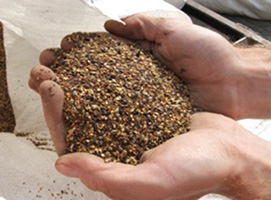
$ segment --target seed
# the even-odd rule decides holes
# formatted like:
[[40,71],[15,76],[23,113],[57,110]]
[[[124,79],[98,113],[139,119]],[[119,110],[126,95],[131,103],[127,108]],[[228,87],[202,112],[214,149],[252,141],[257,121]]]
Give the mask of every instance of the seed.
[[73,97],[76,97],[77,96],[77,92],[75,91],[73,91],[72,94]]
[[67,146],[66,152],[88,152],[101,157],[107,162],[121,162],[136,165],[141,156],[144,152],[161,144],[167,140],[177,135],[188,132],[191,121],[191,115],[194,111],[188,89],[185,84],[148,52],[144,50],[136,44],[126,44],[121,40],[104,33],[73,33],[68,40],[75,41],[74,46],[69,52],[60,52],[55,62],[50,68],[57,74],[58,79],[56,81],[62,88],[65,94],[65,98],[63,110],[64,121],[67,128],[66,142]]

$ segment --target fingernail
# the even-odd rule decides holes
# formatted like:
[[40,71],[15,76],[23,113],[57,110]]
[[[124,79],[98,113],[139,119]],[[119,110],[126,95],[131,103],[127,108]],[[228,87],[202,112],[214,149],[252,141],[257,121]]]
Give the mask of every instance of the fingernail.
[[56,165],[55,166],[58,171],[62,174],[66,176],[73,177],[78,177],[78,171],[70,166],[67,165],[62,163],[56,163]]

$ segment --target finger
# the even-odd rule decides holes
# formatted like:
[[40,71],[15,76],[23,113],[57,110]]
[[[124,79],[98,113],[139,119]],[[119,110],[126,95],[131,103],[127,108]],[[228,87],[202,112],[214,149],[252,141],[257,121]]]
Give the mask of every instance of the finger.
[[39,65],[33,68],[32,69],[30,73],[30,77],[29,84],[30,88],[34,89],[35,91],[39,92],[40,85],[43,81],[53,79],[57,79],[57,77],[55,73],[50,69],[48,67],[41,65]]
[[210,123],[215,123],[215,121],[213,119],[213,114],[205,112],[199,112],[192,115],[191,131],[194,130],[202,128],[208,128],[210,127]]
[[[236,121],[220,114],[217,114],[205,112],[198,112],[192,115],[191,131],[201,129],[210,129],[215,130],[215,129],[219,130],[224,129],[229,129],[231,125],[234,126],[236,126]],[[226,127],[225,128],[225,123],[228,126]]]
[[160,28],[162,27],[161,23],[163,23],[163,19],[161,18],[155,18],[144,15],[138,14],[127,18],[123,19],[124,20],[126,24],[123,24],[119,22],[113,20],[109,20],[105,22],[104,26],[106,30],[118,36],[126,38],[133,40],[137,40],[137,41],[141,47],[142,47],[146,50],[152,52],[154,56],[155,56],[159,59],[164,62],[163,58],[160,54],[158,49],[160,44],[163,37],[161,33],[165,32]]
[[52,139],[55,145],[58,155],[62,155],[64,152],[66,147],[65,138],[66,129],[64,124],[62,112],[64,100],[64,93],[60,86],[53,81],[49,80],[48,80],[41,82],[39,89],[42,101],[44,114],[47,125],[51,134]]
[[127,38],[132,39],[138,40],[142,40],[155,41],[156,35],[159,31],[158,32],[161,22],[162,24],[163,19],[161,18],[155,18],[147,16],[141,14],[137,14],[122,20],[126,23],[124,24],[123,24],[117,21],[111,20],[106,21],[104,25],[105,29],[110,32],[116,35]]
[[30,78],[28,82],[28,86],[33,90],[38,93],[39,93],[39,92],[36,86],[34,81]]
[[[65,155],[59,158],[56,163],[56,167],[59,172],[67,176],[77,177],[88,187],[93,190],[97,190],[103,192],[113,199],[142,199],[139,194],[145,194],[144,199],[158,199],[159,194],[161,199],[161,193],[163,189],[159,187],[161,182],[160,177],[162,177],[160,172],[157,168],[153,167],[149,164],[141,164],[136,166],[118,163],[105,163],[102,159],[92,155],[85,153],[72,153],[74,154]],[[157,191],[153,194],[152,191]]]
[[75,41],[72,40],[72,35],[68,35],[64,37],[61,42],[61,48],[65,51],[70,51],[72,47],[76,46],[75,45]]
[[48,67],[52,65],[55,61],[57,57],[57,53],[55,53],[61,49],[55,48],[53,49],[52,47],[51,49],[47,49],[45,50],[41,53],[39,58],[40,64]]
[[61,42],[61,48],[50,48],[43,51],[42,52],[40,55],[39,60],[41,65],[43,65],[49,67],[54,64],[54,63],[58,56],[59,56],[63,53],[63,49],[65,51],[70,51],[72,47],[76,46],[75,45],[74,42],[70,39],[68,38],[71,38],[71,35],[68,35],[64,37]]
[[164,57],[165,49],[167,53],[168,45],[168,41],[167,41],[172,33],[176,32],[176,24],[184,23],[185,25],[191,22],[183,21],[181,23],[179,19],[175,19],[157,18],[139,14],[129,17],[124,19],[125,24],[112,20],[108,20],[104,25],[105,29],[113,34],[130,39],[135,40],[140,44],[143,48],[152,52],[154,56],[161,60],[164,64],[168,64],[167,62],[167,58]]

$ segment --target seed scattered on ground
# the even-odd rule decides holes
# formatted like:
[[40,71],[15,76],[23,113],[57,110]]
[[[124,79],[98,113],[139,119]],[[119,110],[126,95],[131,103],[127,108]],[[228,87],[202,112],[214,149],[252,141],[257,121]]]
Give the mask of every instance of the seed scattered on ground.
[[167,140],[173,137],[188,131],[191,121],[192,107],[189,92],[184,83],[178,78],[150,53],[142,49],[139,45],[132,43],[127,43],[108,34],[104,33],[84,33],[78,32],[71,35],[68,40],[74,43],[74,47],[68,52],[57,50],[57,58],[51,69],[56,73],[58,77],[57,81],[65,92],[65,98],[63,112],[65,123],[67,130],[66,139],[67,147],[66,152],[88,152],[102,158],[107,162],[119,162],[136,165],[144,152],[161,144]]

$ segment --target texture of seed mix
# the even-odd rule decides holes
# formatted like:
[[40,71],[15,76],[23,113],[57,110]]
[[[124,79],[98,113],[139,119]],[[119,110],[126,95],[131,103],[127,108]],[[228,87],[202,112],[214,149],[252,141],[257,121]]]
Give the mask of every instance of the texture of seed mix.
[[0,131],[3,132],[13,132],[15,127],[15,119],[11,102],[8,92],[6,68],[6,56],[4,44],[3,25],[0,21],[0,86],[1,90],[0,95]]
[[58,82],[64,91],[65,95],[65,99],[63,111],[67,132],[66,138],[67,146],[66,152],[88,152],[101,157],[107,162],[115,161],[130,164],[137,164],[143,152],[155,147],[160,144],[173,137],[188,131],[191,121],[192,107],[188,89],[181,80],[177,77],[149,53],[134,43],[126,43],[106,33],[79,33],[81,32],[70,35],[68,40],[74,43],[74,47],[68,52],[58,51],[58,56],[51,68],[59,78]]

